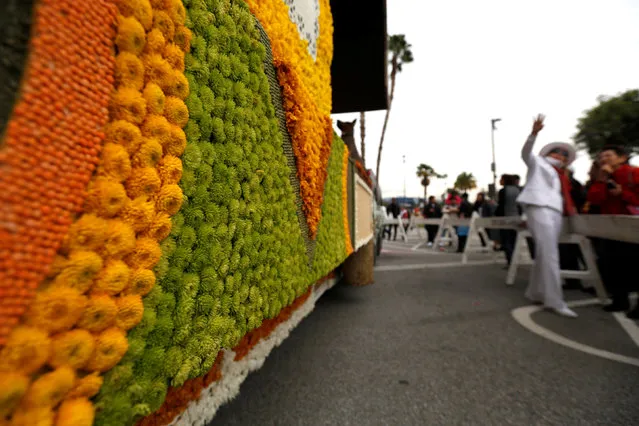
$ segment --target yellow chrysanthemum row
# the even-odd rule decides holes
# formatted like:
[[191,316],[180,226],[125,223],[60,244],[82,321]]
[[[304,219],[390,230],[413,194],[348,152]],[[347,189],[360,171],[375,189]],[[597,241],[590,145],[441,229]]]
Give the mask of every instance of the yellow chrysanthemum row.
[[342,176],[342,193],[344,230],[345,234],[346,248],[346,257],[350,256],[353,251],[349,221],[348,191],[349,162],[349,150],[344,148],[344,154]]
[[286,3],[280,0],[246,0],[251,10],[261,23],[270,38],[274,64],[277,69],[279,82],[282,89],[284,109],[286,113],[287,128],[291,136],[293,150],[297,161],[297,170],[300,183],[300,190],[303,207],[311,238],[315,238],[320,220],[327,166],[333,136],[332,123],[330,119],[331,105],[330,67],[332,59],[332,17],[328,0],[320,0],[320,30],[317,59],[313,59],[307,48],[307,42],[300,37],[298,29],[290,19]]
[[161,256],[160,242],[171,232],[171,216],[181,208],[183,195],[178,183],[182,174],[181,156],[186,146],[186,137],[182,128],[190,117],[184,101],[190,91],[184,72],[184,56],[190,45],[190,31],[184,26],[186,14],[181,0],[116,0],[119,13],[116,39],[115,90],[109,108],[109,118],[99,166],[89,185],[84,210],[70,228],[47,279],[41,286],[21,325],[13,330],[0,354],[0,424],[10,417],[13,424],[51,424],[54,418],[59,425],[90,425],[93,421],[93,404],[87,399],[97,394],[102,384],[101,374],[116,365],[128,350],[127,332],[141,321],[144,309],[142,299],[156,283],[152,269]]

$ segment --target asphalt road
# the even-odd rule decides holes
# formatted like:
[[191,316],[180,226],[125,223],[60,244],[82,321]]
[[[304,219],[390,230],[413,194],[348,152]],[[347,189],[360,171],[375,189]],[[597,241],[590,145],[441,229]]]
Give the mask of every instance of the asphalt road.
[[[435,253],[423,249],[409,250],[414,244],[388,243],[377,266],[375,285],[361,288],[337,286],[324,295],[311,315],[305,319],[284,343],[273,351],[261,370],[249,376],[242,386],[239,396],[220,410],[211,425],[310,425],[590,425],[621,426],[639,424],[639,367],[606,359],[563,346],[531,332],[513,319],[510,310],[527,304],[523,296],[527,274],[524,270],[513,287],[505,287],[503,265],[491,263],[489,255],[474,255],[475,264],[459,266],[460,255]],[[575,309],[581,315],[577,320],[562,318],[543,311],[531,315],[534,322],[571,340],[639,360],[639,348],[611,314],[604,313],[596,306]],[[567,299],[590,298],[579,291],[567,292]]]

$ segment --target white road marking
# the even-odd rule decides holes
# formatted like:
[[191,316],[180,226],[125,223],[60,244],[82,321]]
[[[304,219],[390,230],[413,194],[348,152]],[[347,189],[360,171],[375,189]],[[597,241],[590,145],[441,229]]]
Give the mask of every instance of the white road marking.
[[[596,348],[571,340],[540,326],[532,320],[531,315],[545,308],[534,305],[517,308],[511,311],[512,317],[522,326],[532,332],[555,343],[562,345],[575,350],[606,359],[639,367],[639,358],[631,357]],[[571,307],[588,306],[601,303],[598,299],[588,299],[566,303]]]
[[416,250],[428,242],[421,242],[411,248],[411,250],[415,251]]
[[629,319],[622,313],[614,313],[613,315],[627,333],[636,345],[639,346],[639,327],[633,320]]
[[413,270],[434,269],[454,267],[480,266],[483,265],[496,265],[500,263],[491,260],[489,261],[470,261],[464,264],[458,261],[457,262],[429,263],[412,264],[402,265],[393,265],[379,266],[374,268],[375,271],[380,272],[394,271]]

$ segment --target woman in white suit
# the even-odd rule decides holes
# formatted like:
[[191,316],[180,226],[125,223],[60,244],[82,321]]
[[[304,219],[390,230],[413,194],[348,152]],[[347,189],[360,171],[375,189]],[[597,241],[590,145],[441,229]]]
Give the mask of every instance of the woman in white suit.
[[526,185],[516,200],[522,205],[527,218],[527,225],[535,241],[535,260],[528,287],[525,294],[528,299],[536,303],[542,303],[547,308],[563,316],[577,318],[577,313],[568,308],[563,298],[561,281],[558,244],[564,215],[571,215],[577,213],[570,197],[570,181],[565,172],[565,167],[574,161],[576,154],[575,150],[571,145],[564,143],[551,143],[542,148],[539,155],[535,155],[532,151],[537,135],[543,128],[544,115],[539,115],[534,121],[532,131],[522,149],[522,158],[528,168]]

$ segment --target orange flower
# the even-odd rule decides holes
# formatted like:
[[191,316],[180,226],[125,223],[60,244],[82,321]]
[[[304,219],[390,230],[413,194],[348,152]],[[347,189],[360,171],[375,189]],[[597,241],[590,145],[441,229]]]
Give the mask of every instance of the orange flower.
[[44,365],[50,354],[50,340],[47,334],[43,331],[33,327],[19,326],[13,330],[8,339],[6,344],[0,352],[0,359],[3,361],[0,364],[0,371],[11,372],[16,372],[24,374],[30,374],[38,370]]
[[146,269],[136,269],[131,272],[131,276],[129,284],[124,294],[131,294],[143,296],[149,293],[155,284],[156,279],[155,275],[152,270]]
[[56,422],[56,426],[90,426],[93,424],[94,416],[94,406],[87,398],[75,398],[73,399],[69,399],[64,401],[59,408]]
[[129,281],[130,273],[128,266],[123,262],[119,260],[110,260],[104,267],[97,279],[92,289],[95,294],[99,294],[116,295],[124,289]]
[[117,328],[109,328],[97,336],[96,345],[96,349],[86,368],[91,371],[98,371],[103,372],[109,370],[119,362],[128,349],[128,343],[125,332]]
[[30,387],[24,397],[21,403],[21,409],[53,408],[63,400],[66,395],[73,387],[75,380],[75,373],[70,367],[61,367],[51,372],[44,374],[35,380]]
[[162,253],[158,242],[150,238],[143,238],[138,238],[134,252],[127,258],[127,262],[133,269],[145,269],[152,268],[160,259]]
[[79,291],[71,288],[59,287],[61,288],[52,288],[38,293],[25,317],[25,321],[27,324],[53,333],[68,330],[76,324],[82,313],[86,305],[86,297],[82,296]]
[[99,332],[109,327],[114,324],[117,313],[117,306],[114,300],[106,294],[98,294],[96,295],[91,295],[88,301],[86,308],[81,317],[78,323],[78,327],[94,332]]
[[55,368],[64,366],[68,366],[76,369],[80,369],[87,363],[93,352],[95,344],[93,336],[88,331],[76,329],[56,335],[52,338],[52,352],[49,361],[49,365]]
[[67,399],[84,398],[90,398],[97,395],[103,383],[103,378],[96,372],[95,372],[77,380],[76,381],[74,386],[67,395]]
[[12,414],[15,409],[26,392],[29,385],[29,379],[24,375],[14,372],[5,372],[0,374],[0,420]]
[[127,295],[119,297],[116,301],[118,308],[118,312],[116,318],[116,326],[121,329],[125,330],[129,330],[137,325],[141,321],[144,310],[144,308],[141,297],[138,295]]

